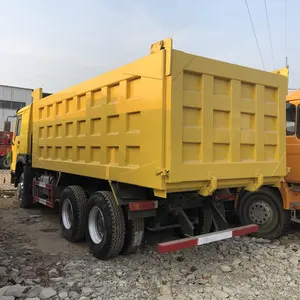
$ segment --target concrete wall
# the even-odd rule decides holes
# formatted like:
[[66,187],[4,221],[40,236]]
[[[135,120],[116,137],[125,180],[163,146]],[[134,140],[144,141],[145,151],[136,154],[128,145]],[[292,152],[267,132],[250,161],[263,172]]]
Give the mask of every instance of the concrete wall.
[[[17,108],[19,103],[25,103],[24,107],[32,102],[31,92],[32,94],[32,89],[23,88],[1,85],[0,86],[0,131],[3,131],[4,121],[6,120],[7,116],[11,116],[15,115]],[[14,119],[9,119],[12,123],[12,125],[11,129],[13,132],[14,128]],[[6,107],[10,106],[10,108]],[[8,101],[10,102],[5,102]]]

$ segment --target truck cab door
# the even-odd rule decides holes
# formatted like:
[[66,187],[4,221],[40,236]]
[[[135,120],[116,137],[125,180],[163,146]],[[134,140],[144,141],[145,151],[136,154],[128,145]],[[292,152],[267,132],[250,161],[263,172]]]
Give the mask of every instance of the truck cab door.
[[21,137],[20,137],[22,121],[22,115],[18,115],[16,119],[15,126],[14,134],[12,142],[12,155],[11,170],[14,171],[15,171],[18,154],[20,153],[20,143]]
[[18,161],[22,161],[23,164],[28,162],[28,158],[31,157],[31,118],[31,106],[33,105],[29,105],[18,111],[16,118],[15,125],[15,129],[13,138],[12,151],[12,157],[11,170],[16,172],[16,168]]
[[286,107],[286,147],[287,167],[290,168],[290,172],[286,176],[287,182],[294,183],[300,183],[300,102],[296,101],[292,102],[287,102]]

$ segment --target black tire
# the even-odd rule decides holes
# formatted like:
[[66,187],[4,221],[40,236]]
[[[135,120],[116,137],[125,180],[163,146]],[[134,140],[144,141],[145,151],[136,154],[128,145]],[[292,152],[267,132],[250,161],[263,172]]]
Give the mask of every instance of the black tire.
[[1,157],[0,162],[0,169],[10,169],[10,165],[8,160],[7,160],[6,156],[2,156],[4,157]]
[[17,190],[17,198],[19,202],[20,207],[25,209],[29,208],[33,205],[32,188],[32,175],[31,168],[29,167],[24,167],[24,171],[21,175],[18,181]]
[[[106,191],[99,191],[92,194],[89,199],[87,204],[86,233],[86,237],[90,250],[95,257],[102,260],[107,260],[112,258],[118,256],[123,248],[125,239],[125,223],[124,214],[122,208],[118,206],[112,192]],[[94,231],[100,232],[99,225],[97,225],[102,222],[102,228],[101,236],[98,238]],[[98,221],[93,222],[93,218]]]
[[60,218],[61,230],[62,234],[68,241],[73,242],[77,242],[82,240],[85,236],[85,231],[84,226],[86,215],[86,209],[87,199],[84,190],[79,186],[69,186],[64,189],[61,195],[60,200],[59,208],[60,214]]
[[274,239],[278,238],[284,234],[287,230],[289,225],[289,216],[288,211],[285,211],[282,204],[282,200],[280,194],[268,188],[264,187],[259,190],[260,191],[249,193],[251,192],[244,192],[238,201],[238,205],[237,210],[240,221],[242,225],[247,225],[255,223],[255,224],[259,225],[259,231],[250,235],[257,237],[268,239]]
[[141,244],[143,240],[144,234],[144,219],[138,219],[134,220],[127,220],[126,222],[126,226],[125,239],[123,248],[121,252],[121,254],[126,255],[132,254],[136,252],[138,248]]
[[199,216],[198,217],[199,223],[195,225],[194,234],[195,235],[205,234],[210,232],[211,228],[213,223],[212,214],[209,208],[210,207],[201,207],[203,208],[199,208],[199,213],[198,211]]

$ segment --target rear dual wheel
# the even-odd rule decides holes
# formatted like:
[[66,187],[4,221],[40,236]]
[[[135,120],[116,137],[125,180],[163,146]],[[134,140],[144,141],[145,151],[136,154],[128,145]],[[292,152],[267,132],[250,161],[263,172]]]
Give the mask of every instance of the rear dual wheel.
[[82,240],[85,236],[90,249],[94,256],[100,259],[105,260],[115,257],[121,253],[125,255],[134,253],[142,242],[144,230],[144,219],[132,220],[125,219],[125,214],[122,207],[118,206],[111,191],[100,191],[96,192],[87,200],[84,190],[79,186],[69,186],[63,190],[60,201],[60,219],[62,235],[68,240],[72,242],[76,242]]
[[130,220],[126,221],[123,209],[117,204],[112,192],[106,191],[98,191],[91,195],[87,203],[86,232],[86,238],[90,249],[94,256],[99,259],[106,260],[114,257],[120,254],[129,254],[135,252],[142,241],[144,230],[144,220]]
[[144,219],[137,219],[135,220],[127,220],[126,223],[126,228],[124,244],[122,249],[121,254],[126,255],[128,255],[136,252],[138,248],[141,244],[143,240],[144,234]]
[[61,195],[60,202],[60,218],[61,230],[62,234],[68,241],[73,242],[77,242],[82,240],[85,236],[84,222],[86,214],[86,210],[87,198],[83,189],[79,186],[69,186],[64,189]]

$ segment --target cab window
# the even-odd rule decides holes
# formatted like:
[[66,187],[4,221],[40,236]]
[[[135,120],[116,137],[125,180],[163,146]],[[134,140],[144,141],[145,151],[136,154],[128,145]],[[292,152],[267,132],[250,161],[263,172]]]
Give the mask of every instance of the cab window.
[[16,137],[20,135],[21,127],[22,120],[22,116],[18,116],[20,117],[17,117],[16,123],[15,136]]
[[293,136],[295,133],[296,110],[296,106],[290,103],[287,103],[286,106],[286,135],[289,136]]

